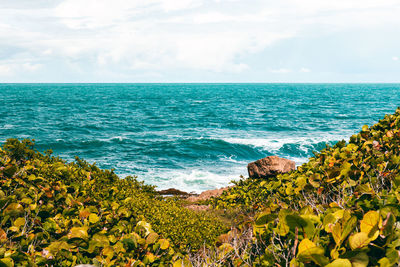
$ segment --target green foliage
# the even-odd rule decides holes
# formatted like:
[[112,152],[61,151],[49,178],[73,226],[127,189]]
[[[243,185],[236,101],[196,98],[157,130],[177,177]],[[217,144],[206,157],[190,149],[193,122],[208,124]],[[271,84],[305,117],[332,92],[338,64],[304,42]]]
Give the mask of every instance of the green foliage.
[[160,198],[152,186],[145,185],[134,178],[119,179],[112,171],[104,170],[77,158],[75,163],[67,163],[49,153],[44,155],[33,150],[33,142],[26,140],[21,142],[11,138],[0,151],[0,266],[24,265],[29,266],[73,266],[79,263],[88,263],[105,266],[125,265],[129,266],[166,265],[184,260],[187,247],[196,249],[206,244],[213,244],[216,237],[227,230],[219,219],[202,213],[197,213],[184,208],[175,201]]
[[342,141],[315,154],[309,161],[290,173],[279,175],[273,180],[250,179],[239,181],[235,187],[225,192],[221,197],[214,200],[213,204],[218,208],[246,207],[258,211],[253,227],[257,239],[256,243],[263,244],[265,251],[254,257],[255,264],[271,265],[312,266],[393,266],[400,262],[400,204],[400,109],[393,115],[388,115],[372,127],[364,126],[360,133],[352,136],[349,143]]

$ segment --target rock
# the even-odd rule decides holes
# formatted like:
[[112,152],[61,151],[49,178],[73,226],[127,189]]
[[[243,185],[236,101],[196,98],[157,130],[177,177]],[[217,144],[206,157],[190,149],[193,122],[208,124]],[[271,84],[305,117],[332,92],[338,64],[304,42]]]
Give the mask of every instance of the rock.
[[194,202],[207,200],[213,197],[217,197],[221,195],[224,191],[230,188],[231,187],[225,187],[223,188],[211,190],[207,190],[201,193],[200,195],[196,196],[191,196],[186,199],[187,201]]
[[161,195],[168,195],[181,196],[185,196],[192,195],[188,193],[174,188],[168,188],[170,189],[162,190],[161,190],[157,192]]
[[248,172],[250,178],[267,178],[275,176],[278,174],[285,173],[295,170],[295,162],[284,158],[280,158],[276,156],[269,156],[267,157],[248,164]]

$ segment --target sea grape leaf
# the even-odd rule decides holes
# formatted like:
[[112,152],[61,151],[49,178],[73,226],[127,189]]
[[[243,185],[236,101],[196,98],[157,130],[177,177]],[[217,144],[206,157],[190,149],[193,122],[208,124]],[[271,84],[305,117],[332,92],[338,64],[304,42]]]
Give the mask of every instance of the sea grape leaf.
[[23,213],[24,209],[22,205],[18,203],[10,203],[6,208],[4,211],[5,214],[10,216],[13,217],[20,215]]
[[352,267],[352,263],[347,259],[339,259],[341,258],[337,259],[325,266],[326,267]]
[[24,225],[25,225],[25,219],[24,217],[20,217],[18,218],[14,221],[14,225],[19,228]]
[[309,238],[304,238],[306,239],[303,239],[300,243],[298,247],[298,254],[299,254],[311,248],[316,247],[315,243],[308,239]]
[[275,220],[277,216],[276,214],[271,214],[271,212],[270,211],[266,211],[259,214],[258,215],[255,222],[256,226],[261,226],[268,223],[269,222]]
[[303,251],[297,255],[298,261],[306,263],[312,261],[320,266],[325,266],[329,261],[327,257],[325,256],[324,255],[324,249],[323,249],[319,247],[312,247],[308,249]]
[[75,238],[84,239],[82,240],[87,240],[88,238],[87,228],[85,227],[72,227],[68,235],[69,240],[70,239]]
[[158,243],[160,244],[160,249],[164,250],[168,248],[169,248],[170,245],[168,240],[166,239],[159,239]]
[[63,241],[53,241],[47,248],[47,250],[54,255],[56,255],[59,251],[64,250],[69,250],[70,248],[69,244],[67,242]]
[[1,227],[0,229],[0,241],[3,241],[7,240],[7,234]]
[[370,242],[370,240],[367,233],[363,232],[359,232],[349,237],[349,244],[352,250],[358,249],[367,246]]
[[331,227],[336,221],[337,220],[335,216],[331,213],[328,214],[324,217],[323,222],[324,230],[329,233],[331,232]]
[[363,218],[360,222],[360,228],[361,232],[367,233],[369,238],[373,240],[377,238],[378,234],[379,234],[378,225],[380,221],[380,217],[379,212],[375,211],[370,211],[365,214]]
[[391,235],[393,233],[393,229],[396,222],[396,219],[390,211],[387,215],[387,217],[383,223],[382,226],[382,231],[381,229],[382,235],[387,236]]
[[387,257],[383,257],[385,258],[381,258],[378,262],[380,267],[391,267],[393,266],[390,261]]
[[154,244],[157,240],[159,237],[159,235],[157,233],[153,232],[149,234],[146,238],[146,243],[149,244]]
[[307,221],[298,215],[292,214],[290,214],[285,217],[286,222],[289,227],[294,229],[296,227],[303,228],[307,226]]
[[89,222],[93,224],[95,224],[95,223],[99,222],[100,218],[96,215],[98,214],[92,213],[89,215]]
[[6,258],[0,259],[0,266],[3,267],[3,266],[6,267],[13,267],[14,265],[14,260],[12,258],[8,257]]
[[369,258],[368,256],[365,252],[361,252],[356,255],[350,258],[350,260],[352,264],[353,267],[367,267],[369,262]]
[[139,221],[136,226],[135,229],[137,232],[144,232],[145,237],[146,236],[152,232],[152,229],[150,224],[144,221]]
[[358,221],[356,216],[351,216],[350,219],[342,223],[344,224],[341,236],[341,240],[344,241],[347,237],[353,230],[356,226]]

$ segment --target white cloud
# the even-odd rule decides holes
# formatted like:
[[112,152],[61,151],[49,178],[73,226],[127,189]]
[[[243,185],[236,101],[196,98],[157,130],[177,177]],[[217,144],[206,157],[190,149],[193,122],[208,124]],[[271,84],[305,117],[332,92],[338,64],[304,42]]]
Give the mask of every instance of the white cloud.
[[269,70],[269,72],[279,74],[286,74],[292,72],[292,70],[291,69],[283,68],[278,68],[280,69],[275,69]]
[[0,76],[7,76],[12,74],[12,70],[10,66],[8,65],[0,65]]
[[395,56],[393,57],[392,58],[393,61],[398,61],[399,59],[399,57]]
[[25,70],[33,72],[37,70],[42,67],[42,64],[35,64],[29,63],[26,63],[22,64],[22,66]]
[[299,71],[303,73],[308,73],[312,71],[308,68],[302,67]]
[[[38,1],[35,7],[31,2],[28,9],[21,4],[0,3],[0,51],[5,51],[5,59],[13,64],[1,65],[0,72],[10,74],[28,71],[45,70],[47,65],[65,67],[64,72],[77,73],[86,73],[89,78],[92,73],[100,70],[109,73],[129,75],[135,73],[151,73],[154,77],[160,73],[187,71],[200,72],[213,72],[224,74],[255,71],[251,63],[272,46],[289,39],[298,40],[308,40],[304,46],[310,45],[315,37],[334,35],[339,32],[356,33],[373,31],[378,32],[390,30],[396,31],[400,25],[400,4],[398,0],[342,0],[332,1],[310,0],[255,0],[251,2],[236,0],[103,0],[61,0],[57,2]],[[297,58],[289,51],[280,51],[277,47],[277,53],[281,53],[282,61],[271,62],[269,57],[262,58],[269,72],[292,75],[312,72],[313,76],[320,69],[313,66],[311,62],[306,62],[307,68],[297,64],[289,64]],[[286,66],[286,68],[273,69],[273,66]],[[261,67],[261,72],[265,72],[265,67]],[[399,57],[392,57],[396,62]],[[370,44],[366,43],[362,47],[366,47]],[[398,37],[391,35],[392,39]],[[10,50],[4,50],[3,46]]]

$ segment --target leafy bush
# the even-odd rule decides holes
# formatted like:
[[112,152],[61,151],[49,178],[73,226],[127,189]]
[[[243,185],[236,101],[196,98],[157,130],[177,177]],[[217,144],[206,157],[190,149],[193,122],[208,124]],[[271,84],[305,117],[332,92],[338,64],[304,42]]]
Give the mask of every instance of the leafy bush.
[[218,235],[227,230],[220,220],[207,214],[194,212],[180,206],[176,201],[163,199],[157,196],[154,187],[146,185],[132,177],[120,180],[112,171],[103,170],[80,159],[73,163],[69,163],[48,154],[44,155],[33,150],[33,143],[27,140],[21,142],[11,138],[0,151],[0,266],[24,265],[29,266],[52,265],[73,266],[78,263],[90,263],[98,265],[122,265],[135,266],[147,264],[168,265],[183,258],[188,246],[195,250],[205,244],[212,244]]
[[213,202],[216,206],[224,208],[244,205],[259,210],[253,226],[257,239],[256,243],[265,245],[265,252],[260,255],[254,255],[254,264],[290,266],[395,266],[400,260],[399,250],[400,246],[400,174],[399,170],[400,158],[400,109],[393,115],[387,115],[373,127],[364,126],[360,133],[352,136],[349,143],[342,141],[331,147],[327,147],[293,172],[281,175],[271,180],[259,180],[249,179],[241,182]]

